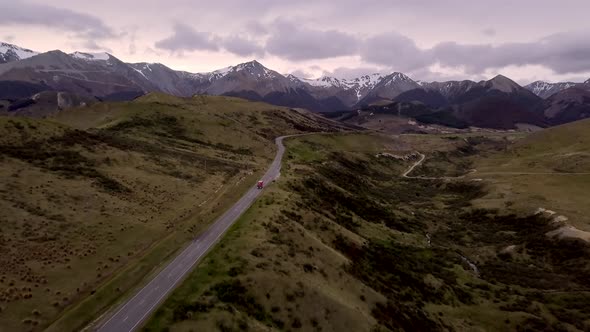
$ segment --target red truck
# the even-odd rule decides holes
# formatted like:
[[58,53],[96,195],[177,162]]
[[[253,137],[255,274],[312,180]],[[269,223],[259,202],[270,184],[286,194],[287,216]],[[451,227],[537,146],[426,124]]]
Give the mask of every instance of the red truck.
[[263,181],[261,180],[262,181],[258,181],[257,186],[258,189],[263,189],[264,185]]

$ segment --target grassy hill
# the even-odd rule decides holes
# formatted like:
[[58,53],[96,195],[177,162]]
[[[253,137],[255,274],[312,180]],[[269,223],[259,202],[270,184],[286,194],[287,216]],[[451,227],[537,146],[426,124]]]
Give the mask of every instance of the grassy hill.
[[552,210],[570,219],[569,223],[582,230],[590,232],[590,207],[587,203],[587,194],[590,190],[590,120],[583,120],[537,132],[513,143],[504,152],[477,160],[474,166],[478,171],[472,175],[492,182],[495,190],[478,202],[484,207],[505,208],[509,205],[511,209],[523,211],[544,208]]
[[266,331],[343,331],[428,331],[587,330],[590,326],[588,268],[590,264],[590,245],[582,241],[546,236],[561,226],[545,216],[524,209],[517,215],[506,209],[481,209],[474,203],[496,193],[495,182],[466,179],[410,179],[399,176],[418,159],[412,152],[417,150],[426,155],[428,161],[415,172],[425,175],[430,171],[446,176],[465,171],[483,160],[490,162],[522,143],[510,144],[521,134],[461,135],[415,135],[387,136],[350,134],[346,135],[312,135],[288,140],[284,168],[280,180],[266,189],[261,199],[243,216],[222,241],[155,314],[145,327],[147,331],[235,330]]
[[0,117],[0,280],[0,331],[41,330],[51,325],[50,330],[59,331],[77,330],[140,283],[189,239],[202,230],[261,175],[274,156],[274,136],[306,132],[342,130],[340,126],[309,113],[226,97],[179,98],[160,94],[151,94],[132,102],[96,104],[88,107],[65,110],[46,120],[9,117]]

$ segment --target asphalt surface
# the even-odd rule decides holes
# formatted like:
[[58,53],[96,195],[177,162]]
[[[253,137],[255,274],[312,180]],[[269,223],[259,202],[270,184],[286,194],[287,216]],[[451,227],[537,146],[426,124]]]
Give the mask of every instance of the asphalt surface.
[[[130,299],[120,307],[98,327],[97,332],[126,332],[133,331],[141,327],[142,323],[187,275],[197,263],[215,244],[235,221],[249,208],[262,191],[253,186],[248,192],[203,233],[195,239],[171,262],[145,286]],[[282,143],[283,138],[290,136],[284,136],[276,139],[278,150],[274,160],[262,179],[266,185],[279,176],[282,157],[285,149]]]

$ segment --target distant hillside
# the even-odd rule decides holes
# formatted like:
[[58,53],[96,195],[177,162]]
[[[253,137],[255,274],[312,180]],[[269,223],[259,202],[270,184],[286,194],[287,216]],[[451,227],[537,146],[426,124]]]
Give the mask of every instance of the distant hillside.
[[48,91],[47,90],[36,93],[28,98],[19,99],[8,103],[4,110],[0,108],[0,114],[7,115],[12,115],[34,117],[46,117],[65,109],[76,107],[85,107],[93,104],[99,102],[99,100],[95,98],[82,96],[66,92]]
[[0,81],[0,100],[14,101],[16,100],[30,97],[39,92],[52,90],[52,88],[44,84],[40,84],[32,83],[24,81]]
[[590,89],[579,87],[572,87],[558,92],[546,99],[544,107],[544,114],[550,123],[554,125],[562,124],[583,119],[590,117]]
[[519,141],[515,148],[525,150],[529,153],[541,156],[553,154],[565,154],[573,152],[583,153],[587,153],[590,161],[590,119],[587,119],[550,128],[534,133]]
[[545,99],[553,95],[554,94],[566,89],[579,85],[578,83],[568,82],[550,83],[542,81],[537,81],[532,83],[525,86],[524,87],[534,93],[538,96]]

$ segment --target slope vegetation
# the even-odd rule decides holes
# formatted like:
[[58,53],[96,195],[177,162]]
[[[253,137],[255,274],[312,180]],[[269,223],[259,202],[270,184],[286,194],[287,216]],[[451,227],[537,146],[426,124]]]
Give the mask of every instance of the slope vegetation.
[[171,330],[334,331],[351,330],[355,331],[542,330],[587,330],[590,326],[588,284],[590,257],[590,246],[586,242],[546,236],[561,226],[546,217],[526,211],[516,214],[506,211],[476,208],[471,202],[492,193],[493,187],[479,181],[463,180],[425,180],[404,178],[400,175],[418,159],[417,149],[428,157],[417,173],[429,171],[452,175],[473,167],[479,158],[489,158],[506,150],[514,136],[494,135],[486,137],[473,135],[451,136],[403,135],[395,138],[369,135],[321,135],[289,140],[284,169],[277,184],[267,188],[262,199],[237,223],[230,233],[161,308],[146,326],[147,331]]
[[590,120],[583,120],[540,131],[509,145],[506,151],[479,160],[473,165],[477,170],[474,176],[483,178],[493,183],[496,189],[479,202],[484,206],[499,208],[510,206],[521,210],[525,209],[532,210],[540,207],[552,210],[569,218],[568,222],[581,230],[590,231],[590,207],[587,203],[587,194],[590,190]]
[[3,331],[40,330],[50,325],[54,331],[77,330],[133,287],[192,236],[203,230],[210,221],[254,183],[274,155],[274,137],[282,134],[340,130],[339,126],[308,113],[226,97],[200,97],[184,99],[160,94],[150,94],[133,102],[121,103],[102,103],[83,108],[66,110],[47,120],[0,117],[0,281],[0,325]]

